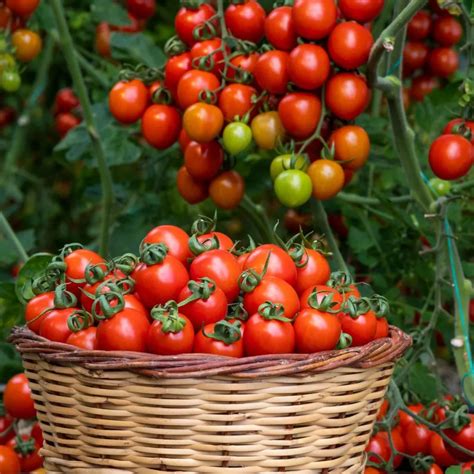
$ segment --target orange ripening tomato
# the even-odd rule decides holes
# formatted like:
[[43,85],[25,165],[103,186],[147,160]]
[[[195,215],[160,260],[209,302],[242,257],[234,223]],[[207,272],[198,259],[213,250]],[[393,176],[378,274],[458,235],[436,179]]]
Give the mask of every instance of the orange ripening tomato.
[[26,29],[17,29],[12,35],[11,39],[12,45],[15,49],[15,57],[22,62],[29,62],[36,58],[41,51],[42,47],[42,39],[36,32]]
[[6,0],[6,6],[15,14],[21,17],[27,17],[31,15],[35,11],[39,4],[41,0]]
[[109,93],[109,107],[112,114],[117,121],[126,124],[130,124],[139,120],[143,115],[148,104],[149,96],[149,92],[146,86],[139,79],[134,79],[130,81],[121,81],[116,84]]
[[356,170],[361,168],[365,164],[369,157],[370,151],[370,140],[368,134],[362,127],[355,125],[347,125],[335,130],[331,135],[329,141],[329,145],[334,147],[335,153],[334,158],[342,164],[346,168]]
[[217,137],[223,128],[224,118],[222,111],[217,106],[205,103],[196,103],[187,108],[183,117],[183,126],[191,139],[199,143],[209,143]]
[[180,194],[188,203],[192,204],[196,204],[205,200],[208,196],[208,183],[201,181],[196,180],[190,175],[185,166],[182,166],[179,170],[177,174],[177,187]]
[[345,177],[343,169],[340,164],[334,161],[323,159],[312,162],[307,171],[307,172],[311,179],[313,187],[312,193],[315,198],[321,200],[327,200],[333,198],[341,191],[344,186]]
[[217,207],[228,210],[236,208],[240,203],[243,197],[245,190],[245,183],[243,178],[237,171],[232,170],[223,172],[212,180],[209,187],[209,195]]

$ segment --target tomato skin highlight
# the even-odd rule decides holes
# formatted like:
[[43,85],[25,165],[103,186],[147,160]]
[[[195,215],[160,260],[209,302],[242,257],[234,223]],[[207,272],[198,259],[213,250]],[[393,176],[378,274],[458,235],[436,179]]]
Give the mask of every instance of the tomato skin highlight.
[[284,51],[291,51],[297,44],[297,37],[292,16],[292,7],[288,6],[282,6],[272,10],[266,18],[265,23],[265,35],[270,44],[276,49]]
[[221,341],[207,337],[204,333],[210,334],[214,333],[215,324],[209,324],[204,327],[204,331],[198,331],[195,336],[194,343],[194,347],[193,351],[196,353],[204,353],[238,358],[243,357],[244,353],[243,340],[242,338],[228,345]]
[[321,113],[321,102],[319,98],[314,95],[309,93],[296,92],[287,94],[280,102],[278,108],[279,116],[285,130],[293,137],[299,139],[305,139],[312,135],[316,129]]
[[12,418],[25,419],[30,419],[36,417],[36,412],[31,394],[31,390],[29,386],[27,378],[23,372],[14,376],[7,382],[3,395],[3,403],[6,411]]
[[265,11],[261,5],[256,0],[248,0],[240,4],[230,4],[225,11],[224,17],[227,27],[233,36],[242,40],[250,41],[254,43],[258,43],[262,40],[264,35],[265,15]]
[[472,167],[474,160],[474,147],[467,139],[459,135],[447,134],[438,137],[431,145],[429,153],[429,164],[434,174],[438,177],[445,180],[456,180],[466,175]]
[[300,36],[309,40],[319,40],[329,35],[335,26],[337,17],[337,9],[334,0],[296,0],[293,9],[293,20],[296,32]]
[[181,129],[181,118],[177,109],[171,106],[158,104],[154,104],[147,108],[143,115],[141,128],[143,136],[148,143],[154,147],[161,150],[168,148],[174,144],[178,139]]
[[139,79],[134,79],[128,82],[124,81],[119,82],[113,87],[109,93],[109,107],[112,114],[116,120],[124,124],[131,124],[139,120],[145,112],[148,102],[149,94],[145,85]]

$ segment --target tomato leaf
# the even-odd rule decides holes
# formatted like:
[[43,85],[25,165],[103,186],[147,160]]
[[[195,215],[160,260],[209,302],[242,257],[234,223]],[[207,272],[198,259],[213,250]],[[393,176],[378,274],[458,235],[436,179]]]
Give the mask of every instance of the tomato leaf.
[[106,22],[113,25],[118,26],[126,25],[130,24],[130,19],[127,14],[126,10],[116,2],[112,0],[94,0],[91,5],[91,9],[92,15],[93,20],[97,22]]
[[460,474],[462,473],[462,469],[461,466],[450,466],[445,472],[445,474]]
[[129,34],[113,32],[111,35],[111,39],[112,55],[115,59],[128,61],[126,62],[134,61],[138,64],[144,64],[150,67],[158,67],[164,64],[166,58],[161,48],[157,47],[151,38],[143,34]]
[[440,392],[440,383],[424,364],[420,363],[415,364],[412,366],[408,376],[408,384],[411,390],[419,397],[422,402],[426,403],[430,402],[436,398]]
[[22,303],[26,304],[26,302],[34,296],[31,286],[33,279],[39,275],[47,266],[51,262],[53,255],[46,253],[37,253],[29,258],[25,263],[20,270],[16,281],[15,290],[18,298]]
[[[19,261],[18,253],[16,249],[12,243],[8,240],[0,240],[0,263],[10,265],[14,263]],[[35,237],[34,232],[31,228],[23,231],[17,232],[16,235],[19,240],[24,248],[28,252],[33,248],[35,244]]]
[[12,327],[20,323],[23,315],[23,310],[21,305],[19,302],[15,292],[15,287],[14,283],[8,282],[0,282],[0,340],[6,339]]

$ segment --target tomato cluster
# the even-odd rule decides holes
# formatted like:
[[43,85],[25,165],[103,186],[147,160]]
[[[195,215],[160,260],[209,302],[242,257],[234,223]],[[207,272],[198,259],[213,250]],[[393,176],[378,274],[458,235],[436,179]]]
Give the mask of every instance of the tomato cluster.
[[78,115],[80,103],[74,92],[71,88],[63,88],[57,92],[54,103],[55,129],[59,136],[62,138],[72,129],[76,127],[81,122],[81,118]]
[[0,472],[5,474],[38,473],[42,472],[43,459],[38,452],[43,444],[43,436],[40,426],[35,420],[36,413],[26,375],[22,373],[14,376],[7,382],[3,396],[3,410],[0,414]]
[[[443,474],[443,468],[463,463],[461,472],[471,472],[470,468],[474,465],[474,459],[447,443],[440,434],[432,431],[421,422],[417,421],[409,414],[404,411],[400,410],[396,419],[396,423],[389,433],[385,431],[378,431],[371,439],[366,449],[368,453],[368,461],[373,467],[366,468],[365,474],[385,474],[384,463],[388,463],[391,458],[394,469],[399,468],[406,458],[415,457],[431,456],[433,463],[424,470],[417,472],[417,474]],[[418,403],[407,406],[408,410],[433,424],[438,425],[446,421],[449,408],[454,405],[453,398],[448,395],[442,401],[433,403],[428,406]],[[463,423],[455,429],[451,428],[442,429],[443,434],[463,448],[474,451],[474,415],[466,415]],[[377,417],[377,421],[382,421],[389,410],[389,401],[385,399]]]
[[[232,168],[253,149],[273,152],[277,157],[271,166],[276,195],[285,206],[296,207],[305,203],[312,195],[318,199],[328,199],[336,195],[368,158],[371,142],[362,127],[347,124],[363,112],[371,96],[364,76],[357,70],[366,64],[373,42],[369,24],[381,11],[384,0],[346,0],[339,3],[339,10],[334,0],[297,0],[293,6],[280,6],[267,13],[256,0],[232,1],[223,12],[217,12],[211,2],[186,3],[175,16],[176,35],[168,45],[169,58],[161,70],[155,72],[155,80],[128,75],[128,80],[117,83],[109,94],[110,111],[119,122],[129,124],[140,121],[143,138],[155,148],[164,149],[179,141],[184,157],[184,163],[177,176],[178,190],[189,203],[198,203],[210,196],[217,206],[226,209],[236,207],[242,198],[245,186],[243,178]],[[323,102],[328,110],[323,112]]]
[[459,43],[463,35],[463,28],[458,19],[447,11],[439,8],[436,1],[431,1],[431,10],[421,10],[417,12],[408,25],[407,32],[407,40],[403,55],[404,77],[411,77],[411,85],[409,91],[410,98],[415,101],[422,101],[426,95],[430,93],[440,85],[440,79],[448,78],[458,70],[459,64],[459,55],[454,47]]
[[469,121],[461,118],[457,118],[450,121],[443,130],[443,134],[437,138],[431,145],[429,152],[429,163],[432,170],[435,175],[442,180],[457,180],[467,175],[474,163],[474,121]]
[[14,92],[18,90],[21,84],[21,79],[17,60],[21,63],[28,63],[37,57],[42,49],[42,40],[39,34],[25,27],[28,18],[34,13],[41,0],[5,0],[0,3],[0,32],[3,36],[0,40],[0,87],[7,92]]
[[364,345],[375,339],[388,336],[389,330],[387,319],[388,305],[385,299],[376,295],[364,299],[348,275],[339,272],[331,274],[328,261],[321,251],[294,238],[287,245],[265,244],[238,251],[228,235],[215,231],[213,221],[201,219],[194,224],[191,236],[179,227],[164,224],[151,230],[141,242],[139,258],[129,254],[107,262],[98,254],[74,244],[66,247],[33,286],[42,290],[27,303],[25,311],[25,322],[31,330],[52,341],[67,343],[86,349],[143,351],[165,355],[192,352],[219,354],[237,357],[267,354],[312,353],[344,347]]

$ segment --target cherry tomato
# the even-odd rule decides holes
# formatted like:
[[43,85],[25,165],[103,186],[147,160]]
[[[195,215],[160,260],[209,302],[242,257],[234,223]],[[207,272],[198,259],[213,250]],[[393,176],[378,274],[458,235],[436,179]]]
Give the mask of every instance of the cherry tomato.
[[8,126],[9,125],[15,120],[16,116],[16,112],[14,108],[7,106],[0,108],[0,129],[4,129],[3,128]]
[[404,428],[404,432],[406,444],[405,446],[406,454],[413,456],[419,453],[428,454],[430,453],[430,441],[432,433],[427,427],[421,424],[414,423],[410,423],[407,427]]
[[336,160],[341,161],[345,168],[356,170],[364,166],[369,157],[370,151],[370,140],[368,134],[362,127],[355,125],[347,125],[338,129],[331,134],[329,141],[329,146],[334,146],[335,154],[334,156]]
[[431,26],[431,13],[425,10],[419,10],[413,17],[408,24],[407,29],[407,36],[410,41],[420,41],[425,39],[430,34]]
[[345,178],[343,169],[340,164],[334,161],[324,159],[313,161],[307,171],[312,183],[312,193],[315,198],[321,200],[327,200],[333,198],[341,191],[344,186]]
[[337,316],[332,314],[315,309],[309,308],[301,310],[294,323],[294,327],[296,340],[296,350],[300,353],[314,353],[322,351],[331,350],[335,349],[341,334],[341,324]]
[[258,59],[254,71],[254,75],[257,82],[261,89],[265,90],[272,94],[283,94],[286,92],[289,80],[288,66],[290,57],[288,53],[284,51],[274,50],[262,54]]
[[10,378],[5,387],[3,395],[3,402],[5,410],[12,418],[25,419],[30,419],[36,417],[36,412],[31,394],[31,390],[29,386],[27,378],[25,374],[21,373]]
[[184,153],[187,147],[192,141],[188,135],[184,128],[183,128],[180,133],[178,140],[181,150]]
[[422,75],[413,79],[412,84],[410,91],[410,97],[415,101],[423,101],[426,95],[430,94],[434,90],[439,87],[439,82],[437,78],[429,75]]
[[66,343],[86,350],[94,350],[98,348],[97,335],[97,327],[90,327],[71,334],[66,341]]
[[229,62],[235,67],[229,67],[227,71],[227,76],[231,81],[237,77],[241,77],[243,72],[253,74],[256,65],[259,57],[259,53],[251,53],[247,55],[238,55],[233,57]]
[[308,168],[308,160],[302,155],[286,154],[278,156],[272,160],[270,167],[270,176],[273,181],[283,172],[287,170],[292,169],[300,170],[306,172]]
[[96,28],[95,43],[95,47],[98,53],[102,56],[107,58],[111,56],[111,52],[110,39],[111,33],[110,26],[105,22],[101,22]]
[[232,254],[225,250],[219,249],[208,251],[203,253],[194,259],[190,267],[190,277],[194,280],[207,277],[214,281],[218,287],[222,289],[226,295],[228,302],[232,302],[238,295],[240,290],[238,283],[241,271],[241,268],[237,260]]
[[369,99],[369,90],[364,79],[356,74],[346,73],[338,73],[331,77],[326,84],[326,103],[328,107],[336,117],[345,120],[353,120],[365,110]]
[[290,284],[280,278],[269,276],[265,276],[253,291],[249,292],[244,295],[244,307],[249,314],[257,313],[260,306],[265,302],[269,301],[275,304],[281,304],[284,311],[283,316],[290,319],[294,318],[300,307],[300,303],[297,293]]
[[234,37],[255,43],[259,43],[263,39],[264,33],[265,15],[265,11],[261,5],[255,0],[246,0],[242,3],[229,5],[225,11],[225,22],[227,27]]
[[[211,288],[210,295],[207,299],[199,298],[180,307],[180,312],[190,320],[193,326],[195,331],[199,331],[203,327],[212,323],[225,319],[227,312],[227,299],[225,294],[222,289],[210,282],[207,284]],[[178,297],[178,303],[183,302],[193,295],[192,285],[188,284],[181,291]]]
[[193,351],[196,353],[205,353],[231,357],[243,357],[244,353],[243,338],[241,337],[237,340],[229,344],[227,344],[223,341],[211,337],[215,332],[216,323],[206,325],[203,330],[198,332],[195,337]]
[[292,286],[296,286],[297,276],[297,271],[296,266],[293,260],[290,256],[287,251],[276,245],[272,244],[265,244],[259,246],[251,252],[245,264],[245,270],[254,269],[257,273],[262,274],[266,263],[268,259],[267,269],[265,275],[266,277],[273,276],[284,280]]
[[252,99],[258,94],[253,87],[241,84],[230,84],[223,89],[220,95],[218,104],[224,115],[225,120],[230,122],[238,118],[242,118],[249,112],[253,105]]
[[305,90],[312,90],[321,87],[328,78],[330,70],[330,63],[329,58],[325,50],[321,46],[310,44],[302,44],[293,49],[290,55],[288,66],[290,80],[298,87]]
[[38,334],[41,323],[44,319],[49,313],[55,307],[54,302],[55,293],[53,291],[40,294],[32,298],[27,304],[25,308],[25,321],[29,329]]
[[[192,63],[196,68],[199,64],[199,68],[209,70],[213,73],[218,76],[224,68],[224,54],[222,50],[222,41],[219,37],[214,39],[206,40],[195,43],[190,52],[192,59]],[[230,52],[227,46],[225,46],[227,56]],[[203,63],[199,60],[205,57],[206,58]]]
[[407,42],[404,49],[403,54],[403,65],[406,71],[410,74],[414,72],[415,70],[423,68],[428,58],[429,52],[429,48],[425,43],[421,42]]
[[186,232],[179,227],[171,225],[161,225],[154,228],[144,237],[143,242],[146,243],[161,243],[165,244],[168,250],[168,254],[178,259],[182,264],[187,265],[188,259],[192,256],[188,246],[189,236]]
[[433,29],[433,39],[442,46],[449,47],[456,45],[461,40],[463,33],[463,29],[461,25],[457,19],[449,15],[445,15],[440,17],[434,22]]
[[200,95],[207,91],[212,92],[218,89],[220,85],[219,79],[211,72],[196,70],[190,70],[182,75],[177,87],[177,96],[179,105],[182,109],[186,109],[192,105],[200,101]]
[[276,49],[284,51],[291,51],[297,44],[297,37],[292,16],[292,7],[288,6],[282,6],[272,10],[267,17],[265,21],[265,35],[269,43]]
[[248,320],[246,324],[243,339],[245,352],[247,356],[253,356],[269,354],[288,354],[294,352],[295,344],[295,335],[293,327],[290,322],[284,322],[273,319],[266,319],[258,313],[254,313]]
[[445,78],[448,77],[458,70],[459,66],[459,56],[457,52],[453,49],[445,47],[441,47],[439,48],[434,48],[431,52],[429,58],[429,66],[432,73],[436,76]]
[[[164,321],[158,320],[153,322],[148,331],[146,340],[147,350],[152,353],[163,355],[175,355],[192,352],[194,339],[194,330],[191,322],[184,314],[178,313],[174,316],[166,316]],[[167,321],[170,317],[175,319],[170,328],[167,328]]]
[[58,113],[55,118],[55,129],[59,136],[62,138],[67,135],[68,132],[78,126],[82,121],[74,115],[70,113]]
[[21,470],[19,458],[13,449],[7,446],[0,446],[0,472],[7,474],[20,474]]
[[[410,415],[405,412],[400,410],[398,414],[399,415],[400,423],[401,428],[405,430],[409,425],[415,423],[415,421]],[[420,414],[424,409],[424,406],[420,403],[416,404],[410,405],[407,408],[412,412],[416,414]]]
[[181,118],[178,110],[174,107],[168,105],[154,104],[147,108],[143,115],[141,126],[142,135],[149,144],[158,149],[162,150],[170,147],[178,140],[181,129]]
[[68,254],[64,259],[64,263],[66,264],[66,275],[68,282],[68,290],[78,295],[80,294],[78,290],[85,285],[85,272],[88,265],[93,265],[106,264],[103,258],[95,252],[87,249],[77,249]]
[[464,474],[472,474],[472,473],[474,470],[474,461],[472,461],[470,462],[464,463],[461,467],[461,473]]
[[306,39],[311,40],[319,40],[329,35],[335,26],[337,17],[337,8],[334,0],[296,0],[293,9],[293,20],[296,33]]
[[461,132],[460,128],[470,131],[471,135],[470,139],[472,144],[474,144],[474,121],[466,121],[461,118],[450,120],[443,130],[443,134],[455,134]]
[[177,174],[177,180],[176,182],[178,190],[180,194],[188,203],[192,204],[196,204],[205,200],[208,196],[208,183],[201,181],[195,179],[190,175],[185,166],[182,166],[179,170]]
[[52,341],[65,343],[72,332],[68,326],[68,321],[70,317],[79,308],[67,308],[65,309],[57,309],[50,311],[46,317],[42,321],[40,326],[39,335]]
[[234,247],[234,243],[230,237],[220,232],[212,231],[212,232],[198,236],[197,238],[200,243],[205,243],[212,240],[217,239],[219,249],[230,250]]
[[78,107],[80,103],[77,97],[74,92],[71,88],[64,88],[60,90],[56,93],[55,101],[54,110],[56,114],[61,113],[65,113],[70,112],[74,109]]
[[[459,445],[471,451],[474,451],[474,415],[469,414],[470,422],[459,431],[457,432],[453,429],[445,430],[445,434],[453,441]],[[457,459],[461,461],[469,461],[473,458],[446,443],[445,446],[449,453]]]
[[457,464],[458,463],[457,459],[452,456],[445,447],[445,443],[442,437],[434,432],[430,440],[430,455],[434,458],[436,463],[441,466],[446,467]]
[[245,151],[250,145],[252,141],[252,131],[250,127],[246,124],[242,122],[234,122],[227,125],[224,130],[223,135],[223,144],[225,149],[228,153],[232,155],[236,155]]
[[[382,464],[380,458],[388,462],[390,458],[390,447],[388,443],[381,433],[378,433],[370,439],[369,443],[366,448],[366,452],[369,452],[368,461],[378,465]],[[369,454],[373,452],[375,454]]]
[[135,270],[132,275],[135,281],[135,289],[144,305],[150,308],[159,304],[163,305],[171,300],[176,300],[180,292],[189,280],[189,275],[184,265],[176,258],[168,253],[161,263],[157,263],[152,265],[140,264]]
[[381,406],[377,415],[377,421],[382,421],[385,417],[388,411],[390,404],[388,400],[384,398]]
[[343,331],[352,337],[352,347],[362,346],[374,340],[377,327],[377,319],[375,313],[370,310],[356,317],[351,317],[350,315],[341,313],[340,317]]
[[297,266],[297,282],[294,289],[300,294],[310,287],[317,285],[324,285],[330,277],[331,270],[327,259],[318,251],[311,249],[305,249],[305,254]]
[[278,112],[274,111],[269,112],[265,112],[258,115],[252,120],[251,127],[254,140],[261,149],[268,150],[273,150],[283,138],[285,134],[285,130],[282,123]]
[[99,350],[118,351],[126,351],[145,352],[146,348],[146,338],[150,324],[147,316],[140,312],[128,309],[124,309],[110,318],[102,320],[97,327],[97,346]]
[[291,207],[299,207],[309,201],[313,188],[310,177],[305,173],[303,171],[291,169],[279,174],[275,180],[274,185],[275,193],[278,199],[284,206]]
[[228,210],[236,208],[240,204],[245,192],[245,182],[241,175],[236,170],[232,170],[228,171],[224,171],[212,180],[209,187],[209,195],[216,206],[222,209]]
[[429,469],[422,472],[414,473],[417,474],[442,474],[445,472],[436,464],[432,464],[430,468]]
[[183,117],[183,126],[191,139],[201,143],[208,143],[214,140],[220,133],[223,127],[224,121],[224,117],[221,110],[217,106],[204,103],[196,103],[187,108]]
[[185,51],[184,53],[174,56],[168,59],[165,66],[164,76],[165,74],[164,83],[165,87],[170,90],[172,94],[175,99],[177,98],[177,94],[178,84],[180,80],[184,74],[192,69],[192,60],[191,53]]
[[143,30],[145,25],[145,20],[140,20],[135,17],[128,12],[129,23],[124,25],[110,25],[110,30],[125,33],[135,33],[139,32]]
[[345,69],[355,69],[365,64],[368,60],[370,51],[374,41],[372,35],[369,30],[355,22],[351,21],[341,23],[336,26],[331,33],[328,40],[328,51],[333,61],[339,66]]
[[41,0],[6,0],[6,6],[15,14],[22,17],[27,17],[31,15],[35,11],[39,4]]
[[474,162],[474,147],[467,139],[459,135],[449,134],[439,136],[432,144],[429,153],[429,163],[434,174],[438,177],[445,180],[453,180],[458,179],[466,175],[471,168]]
[[13,70],[4,70],[1,74],[0,80],[0,84],[3,89],[7,92],[16,92],[21,85],[21,78],[17,71]]
[[375,334],[374,339],[378,339],[388,337],[389,335],[389,327],[388,322],[386,318],[377,318],[377,325]]
[[7,53],[0,53],[0,72],[4,71],[5,70],[14,70],[16,65],[16,62],[14,58],[11,54]]
[[321,304],[324,298],[330,297],[335,304],[331,309],[335,310],[339,310],[343,301],[342,295],[338,293],[338,291],[333,288],[329,287],[325,285],[315,285],[305,289],[300,296],[300,300],[301,308],[311,308],[310,302],[309,300],[311,295],[316,291],[316,299],[318,304]]
[[135,18],[140,19],[146,20],[150,18],[155,14],[156,10],[156,4],[155,0],[127,0],[127,9]]
[[194,32],[197,32],[196,27],[203,24],[212,18],[216,13],[213,7],[206,3],[202,3],[196,8],[190,8],[182,7],[178,12],[175,18],[175,30],[180,39],[189,46],[191,46],[199,40],[194,37]]
[[13,418],[8,415],[0,415],[0,445],[6,444],[10,439],[14,437],[15,433],[13,423]]
[[[397,453],[405,453],[405,445],[406,447],[404,436],[400,427],[398,426],[391,430],[391,436],[392,442],[394,449]],[[393,464],[395,468],[399,467],[403,461],[403,454],[396,454],[393,460]],[[380,436],[385,439],[387,444],[389,448],[389,452],[391,455],[391,451],[389,437],[387,432],[380,432]],[[388,401],[384,400],[386,401],[388,405]]]
[[1,4],[0,9],[0,29],[5,29],[11,24],[12,18],[12,13],[10,9],[6,6]]
[[366,23],[375,19],[382,11],[384,4],[384,0],[339,0],[338,6],[344,18],[357,21],[360,23]]
[[109,94],[109,107],[112,114],[115,118],[118,121],[125,124],[130,124],[139,120],[144,114],[148,104],[149,94],[145,85],[139,79],[135,79],[128,82],[124,81],[118,82],[112,89]]
[[187,171],[195,180],[206,181],[213,179],[218,173],[224,161],[224,153],[222,148],[216,140],[209,143],[202,144],[192,141],[187,147],[184,156],[184,161]]
[[366,467],[364,471],[364,474],[385,474],[385,471],[383,471],[379,469],[372,467]]
[[278,108],[279,115],[284,128],[291,136],[297,139],[303,139],[307,138],[313,134],[319,122],[321,113],[321,102],[319,98],[313,94],[300,92],[288,93],[280,102]]
[[[43,459],[38,452],[41,447],[37,444],[35,439],[27,435],[22,435],[12,438],[6,445],[15,451],[16,451],[20,464],[21,472],[30,472],[40,468],[43,464]],[[31,449],[27,453],[23,452],[23,448],[17,448],[19,442],[31,442],[32,444]]]

